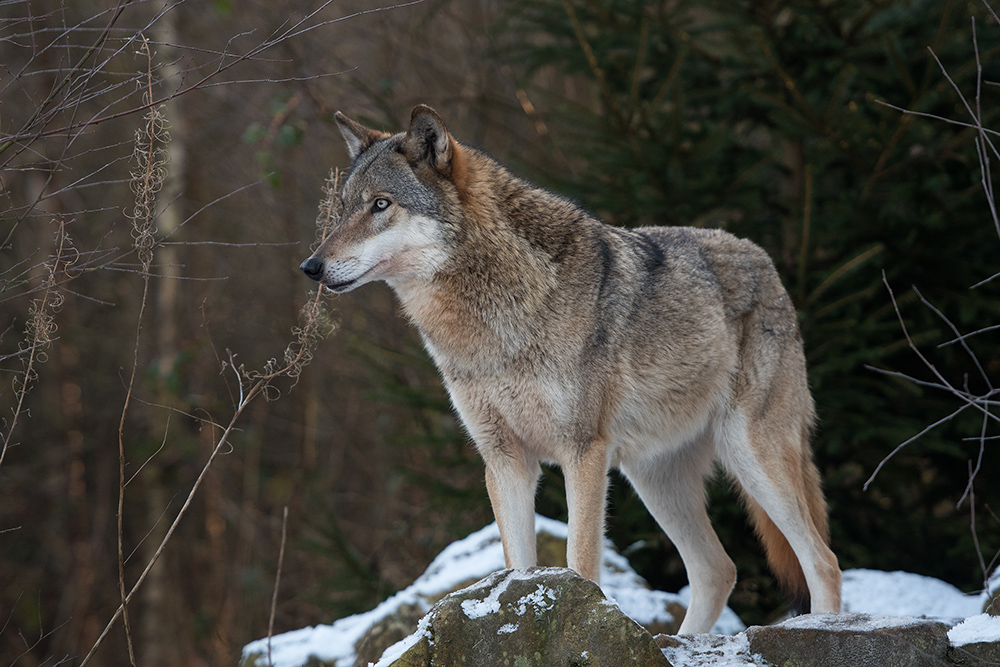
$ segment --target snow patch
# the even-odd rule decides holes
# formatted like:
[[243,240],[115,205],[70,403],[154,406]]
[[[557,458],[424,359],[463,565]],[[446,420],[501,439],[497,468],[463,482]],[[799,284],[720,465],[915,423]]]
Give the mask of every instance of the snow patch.
[[500,627],[497,632],[498,635],[503,634],[509,634],[518,630],[519,624],[508,623]]
[[926,623],[925,619],[909,616],[874,614],[864,614],[860,616],[846,616],[830,613],[807,614],[789,619],[782,622],[783,627],[794,629],[829,630],[833,631],[842,630],[854,630],[865,632],[883,629],[899,628]]
[[505,592],[512,579],[508,577],[503,579],[499,584],[495,585],[485,599],[479,600],[470,599],[464,600],[461,604],[461,608],[468,618],[473,619],[477,619],[500,611],[500,605],[499,598],[502,593]]
[[523,616],[527,610],[528,605],[535,607],[535,613],[551,609],[557,596],[553,590],[539,583],[537,589],[533,592],[521,598],[518,602],[518,606],[515,612],[518,616]]
[[495,571],[504,569],[505,563],[497,524],[493,523],[449,545],[435,557],[424,573],[420,575],[408,589],[417,594],[432,597],[453,589],[464,583],[472,583]]
[[953,646],[960,646],[977,643],[1000,642],[1000,617],[982,614],[968,618],[948,631],[948,637]]
[[961,619],[980,613],[982,609],[982,602],[979,595],[966,595],[955,587],[938,579],[901,571],[887,572],[864,569],[854,569],[843,572],[842,597],[842,612],[924,617],[945,620]]
[[744,667],[748,666],[761,667],[766,665],[759,656],[751,655],[748,637],[744,634],[732,636],[720,636],[708,634],[676,636],[678,646],[663,648],[662,652],[672,664],[688,667]]

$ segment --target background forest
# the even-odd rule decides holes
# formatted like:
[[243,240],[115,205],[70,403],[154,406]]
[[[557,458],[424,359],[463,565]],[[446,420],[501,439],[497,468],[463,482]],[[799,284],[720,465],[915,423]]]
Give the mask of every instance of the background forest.
[[[453,416],[433,366],[382,283],[338,297],[319,297],[297,268],[317,236],[317,206],[331,167],[348,165],[333,111],[388,130],[400,130],[416,102],[435,106],[457,138],[489,151],[525,177],[577,199],[609,223],[721,226],[769,250],[799,311],[820,419],[814,446],[830,503],[833,547],[843,566],[909,570],[976,591],[1000,546],[994,385],[1000,375],[1000,337],[995,329],[948,344],[1000,321],[1000,249],[989,167],[1000,159],[985,128],[999,126],[1000,27],[986,3],[931,0],[578,0],[427,0],[377,8],[359,0],[4,0],[0,16],[0,665],[81,664],[90,651],[99,665],[222,665],[235,663],[244,642],[268,634],[275,580],[281,563],[272,629],[283,631],[363,611],[413,580],[445,544],[492,521],[480,461]],[[723,478],[711,483],[712,518],[741,575],[730,605],[749,623],[770,621],[785,611],[736,498]],[[613,481],[608,535],[655,587],[675,591],[685,582],[681,561],[622,479]],[[541,513],[565,520],[561,476],[547,469],[538,501]],[[882,458],[919,433],[870,481]]]

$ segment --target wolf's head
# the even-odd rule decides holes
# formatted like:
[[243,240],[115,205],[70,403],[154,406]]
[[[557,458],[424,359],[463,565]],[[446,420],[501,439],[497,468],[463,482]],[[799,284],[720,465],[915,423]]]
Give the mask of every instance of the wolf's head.
[[393,135],[366,127],[337,112],[336,118],[352,160],[351,170],[342,188],[343,214],[339,223],[312,256],[299,266],[305,274],[335,292],[344,292],[371,281],[384,280],[394,287],[411,280],[429,280],[447,261],[452,214],[459,200],[454,178],[461,169],[462,149],[448,132],[438,114],[431,108],[421,105],[412,110],[409,130]]

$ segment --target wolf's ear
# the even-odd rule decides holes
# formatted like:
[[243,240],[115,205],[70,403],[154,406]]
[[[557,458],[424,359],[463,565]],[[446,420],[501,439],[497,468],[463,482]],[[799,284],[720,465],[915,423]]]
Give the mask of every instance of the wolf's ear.
[[337,110],[335,118],[341,133],[346,142],[349,155],[352,161],[378,140],[392,136],[388,133],[372,129],[352,120]]
[[442,120],[432,108],[424,105],[417,105],[411,112],[410,126],[400,148],[412,166],[426,160],[431,167],[445,175],[450,175],[453,156],[453,141]]

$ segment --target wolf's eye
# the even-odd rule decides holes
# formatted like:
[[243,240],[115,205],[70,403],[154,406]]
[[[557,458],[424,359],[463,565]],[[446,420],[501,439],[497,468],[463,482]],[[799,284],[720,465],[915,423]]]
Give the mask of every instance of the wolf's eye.
[[385,198],[377,198],[374,202],[371,211],[373,213],[383,211],[389,207],[391,202]]

